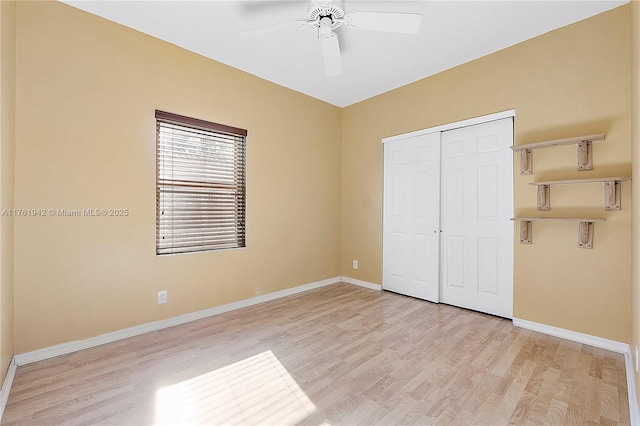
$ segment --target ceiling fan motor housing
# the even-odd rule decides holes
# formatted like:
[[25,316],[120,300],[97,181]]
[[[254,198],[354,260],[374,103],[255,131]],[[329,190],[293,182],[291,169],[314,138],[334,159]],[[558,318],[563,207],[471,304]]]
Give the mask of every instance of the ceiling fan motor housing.
[[345,15],[341,0],[329,0],[325,1],[319,0],[315,0],[310,3],[307,17],[309,22],[318,22],[318,26],[321,19],[327,17],[331,18],[331,28],[332,30],[338,27],[342,24]]

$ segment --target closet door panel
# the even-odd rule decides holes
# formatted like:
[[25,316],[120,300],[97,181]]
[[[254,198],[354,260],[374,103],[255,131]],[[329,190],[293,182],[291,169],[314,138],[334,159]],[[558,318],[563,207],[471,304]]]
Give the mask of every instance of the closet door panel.
[[442,133],[442,228],[443,232],[442,247],[442,301],[454,305],[511,318],[513,309],[513,224],[509,221],[513,211],[513,156],[509,147],[513,144],[512,118],[449,131]]
[[439,201],[440,181],[440,133],[435,133],[384,144],[383,280],[383,289],[435,302],[439,302],[439,231],[440,209]]

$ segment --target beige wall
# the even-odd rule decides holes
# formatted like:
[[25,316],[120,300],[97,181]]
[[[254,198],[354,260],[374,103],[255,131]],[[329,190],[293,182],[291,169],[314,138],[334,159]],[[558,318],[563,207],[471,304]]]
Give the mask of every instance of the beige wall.
[[[14,205],[14,175],[15,141],[15,39],[16,32],[15,9],[15,2],[9,1],[0,1],[0,86],[1,90],[0,103],[0,209],[11,209]],[[13,356],[13,297],[14,275],[14,221],[12,217],[4,215],[0,217],[0,381],[4,380],[8,366]]]
[[[594,171],[576,172],[576,149],[572,147],[536,151],[534,155],[534,176],[515,175],[515,212],[519,215],[536,210],[536,191],[527,183],[537,180],[630,174],[630,136],[629,5],[618,8],[346,108],[343,112],[342,147],[342,275],[381,284],[382,268],[382,138],[509,109],[516,109],[515,142],[521,144],[603,132],[607,140],[594,147]],[[577,225],[573,223],[534,224],[533,245],[520,245],[515,234],[514,317],[625,342],[630,340],[631,216],[630,182],[623,183],[622,211],[603,212],[601,185],[561,186],[552,189],[552,214],[592,214],[607,217],[607,222],[596,224],[594,250],[577,249]],[[359,259],[359,270],[352,270],[351,259]]]
[[[19,353],[191,312],[340,275],[340,231],[341,109],[260,79],[58,2],[22,2],[17,5],[17,131],[15,184],[16,206],[47,209],[128,208],[131,214],[124,218],[60,217],[16,218],[15,222],[15,351]],[[155,256],[155,108],[247,129],[247,249],[159,257]],[[156,305],[156,292],[167,288],[169,304]]]
[[[640,2],[633,0],[630,5],[631,11],[631,111],[632,122],[631,130],[633,174],[636,181],[633,186],[632,196],[633,200],[633,240],[632,257],[633,261],[632,274],[632,297],[631,342],[632,356],[635,357],[635,349],[640,347],[640,222],[640,184],[637,180],[640,176]],[[636,396],[640,396],[640,374],[635,372]]]

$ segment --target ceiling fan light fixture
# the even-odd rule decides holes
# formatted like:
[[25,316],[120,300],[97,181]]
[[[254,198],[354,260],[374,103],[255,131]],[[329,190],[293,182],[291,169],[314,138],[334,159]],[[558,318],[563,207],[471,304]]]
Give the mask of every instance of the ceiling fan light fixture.
[[331,18],[332,17],[326,16],[320,18],[319,23],[319,31],[321,36],[325,36],[331,33],[332,31],[332,26],[333,22]]

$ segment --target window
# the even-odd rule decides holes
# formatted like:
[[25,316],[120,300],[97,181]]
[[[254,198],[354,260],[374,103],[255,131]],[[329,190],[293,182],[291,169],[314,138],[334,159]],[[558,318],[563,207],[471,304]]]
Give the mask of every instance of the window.
[[245,148],[247,131],[231,127],[160,111],[156,111],[157,169],[156,202],[156,255],[245,247]]

